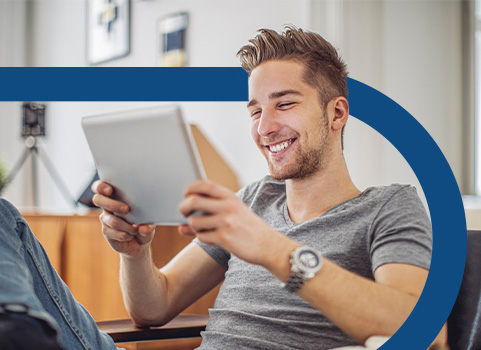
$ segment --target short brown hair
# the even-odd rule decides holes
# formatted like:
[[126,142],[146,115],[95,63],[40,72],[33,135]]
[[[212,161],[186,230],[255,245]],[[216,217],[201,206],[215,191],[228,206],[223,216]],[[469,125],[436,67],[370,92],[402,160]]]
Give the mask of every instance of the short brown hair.
[[251,72],[261,63],[272,60],[295,60],[304,65],[304,71],[303,78],[306,83],[318,90],[321,104],[325,109],[332,99],[339,96],[347,97],[347,68],[334,47],[319,34],[299,29],[293,26],[286,26],[284,32],[280,34],[274,30],[266,29],[260,29],[255,37],[249,40],[249,44],[244,45],[237,53],[242,66],[250,76]]

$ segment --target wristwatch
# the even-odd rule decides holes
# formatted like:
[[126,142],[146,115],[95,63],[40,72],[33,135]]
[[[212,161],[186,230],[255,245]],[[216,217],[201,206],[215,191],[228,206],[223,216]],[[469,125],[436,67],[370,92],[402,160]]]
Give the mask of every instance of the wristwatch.
[[303,285],[305,281],[314,277],[317,272],[322,268],[322,255],[317,251],[305,245],[294,250],[290,255],[290,262],[291,266],[290,275],[287,281],[283,286],[288,292],[295,292]]

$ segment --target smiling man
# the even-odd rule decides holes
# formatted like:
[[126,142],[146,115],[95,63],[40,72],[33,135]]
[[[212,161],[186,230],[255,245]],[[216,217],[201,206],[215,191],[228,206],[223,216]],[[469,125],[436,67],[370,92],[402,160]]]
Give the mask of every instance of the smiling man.
[[[211,181],[199,181],[189,185],[179,209],[187,217],[194,211],[203,211],[207,215],[190,217],[188,225],[178,227],[181,234],[197,238],[160,270],[153,265],[150,246],[154,233],[153,225],[132,226],[111,213],[128,213],[128,206],[109,198],[115,189],[99,181],[94,186],[94,203],[105,209],[101,217],[104,234],[114,250],[121,254],[121,281],[127,308],[136,324],[145,326],[165,323],[207,292],[223,281],[215,306],[210,311],[210,319],[200,349],[323,349],[363,343],[372,335],[390,336],[401,326],[415,305],[426,281],[431,257],[431,224],[414,188],[407,185],[372,187],[361,192],[352,182],[343,156],[342,137],[349,113],[346,80],[346,68],[335,49],[319,35],[288,26],[282,34],[264,29],[238,52],[243,68],[249,73],[249,109],[252,137],[269,165],[270,175],[242,189],[237,194]],[[436,341],[444,344],[444,331]]]

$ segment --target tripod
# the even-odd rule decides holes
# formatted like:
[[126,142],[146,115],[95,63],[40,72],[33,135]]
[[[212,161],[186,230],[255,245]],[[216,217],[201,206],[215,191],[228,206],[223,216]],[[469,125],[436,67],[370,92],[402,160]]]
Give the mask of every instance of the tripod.
[[77,201],[71,196],[67,187],[54,167],[47,155],[41,152],[37,145],[37,136],[30,136],[25,139],[25,149],[22,155],[13,168],[7,178],[3,188],[7,187],[10,182],[14,179],[18,172],[25,163],[27,159],[31,156],[32,162],[33,193],[34,206],[38,206],[37,179],[37,165],[35,156],[39,156],[45,167],[59,190],[66,200],[72,204],[75,209],[77,206]]

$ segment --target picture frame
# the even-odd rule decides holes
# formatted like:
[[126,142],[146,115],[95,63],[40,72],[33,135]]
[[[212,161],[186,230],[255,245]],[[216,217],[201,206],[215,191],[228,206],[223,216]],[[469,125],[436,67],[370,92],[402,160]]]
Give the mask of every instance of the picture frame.
[[88,64],[93,65],[105,62],[128,55],[130,52],[130,0],[87,0],[87,23],[86,52]]
[[188,12],[177,12],[160,18],[157,23],[157,50],[156,65],[163,67],[184,67],[188,65],[187,34],[189,19]]

